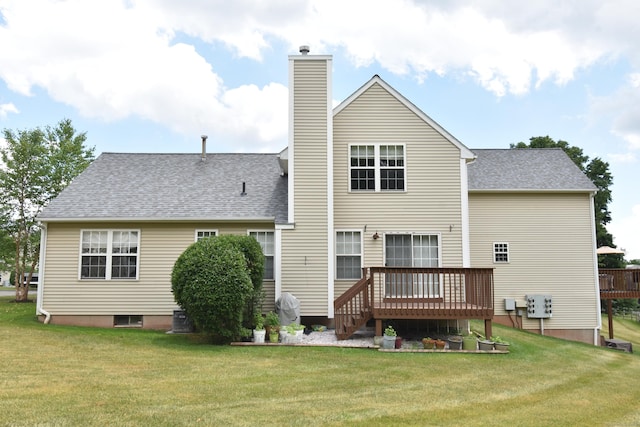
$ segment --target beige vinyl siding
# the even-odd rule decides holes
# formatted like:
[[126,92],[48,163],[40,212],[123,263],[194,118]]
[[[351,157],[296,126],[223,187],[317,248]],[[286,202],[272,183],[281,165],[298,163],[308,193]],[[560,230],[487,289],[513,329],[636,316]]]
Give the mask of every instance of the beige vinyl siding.
[[[43,308],[53,315],[112,315],[123,314],[156,315],[171,315],[173,310],[178,308],[174,301],[171,291],[171,271],[176,260],[183,251],[194,242],[196,229],[217,229],[220,234],[246,234],[247,229],[266,229],[265,224],[238,224],[202,223],[182,224],[160,223],[85,223],[81,224],[61,223],[48,223],[47,232],[43,302]],[[78,279],[81,231],[93,229],[131,229],[140,230],[139,263],[139,280],[82,280]],[[267,295],[273,295],[273,281],[266,281],[264,285]]]
[[[551,294],[553,299],[553,318],[544,320],[544,329],[594,329],[598,322],[597,301],[599,297],[595,289],[591,208],[589,193],[469,193],[471,257],[472,267],[494,267],[496,315],[504,315],[504,297],[523,301],[526,294]],[[509,264],[493,263],[493,242],[509,242]],[[523,319],[526,330],[539,328],[539,319],[529,319],[525,315]]]
[[[444,267],[462,267],[460,150],[378,84],[374,84],[334,117],[334,208],[336,229],[358,229],[364,231],[364,266],[383,266],[384,239],[373,240],[373,233],[407,232],[439,234],[442,251],[441,262]],[[406,192],[378,192],[350,191],[349,168],[349,144],[405,144],[405,177]],[[336,298],[352,285],[354,281],[336,281]]]
[[327,230],[328,226],[327,177],[327,149],[328,103],[327,94],[328,74],[327,60],[308,58],[294,60],[293,105],[294,185],[294,209],[295,229],[282,231],[282,291],[292,293],[300,302],[301,314],[305,316],[328,316],[328,291],[327,287],[328,249]]

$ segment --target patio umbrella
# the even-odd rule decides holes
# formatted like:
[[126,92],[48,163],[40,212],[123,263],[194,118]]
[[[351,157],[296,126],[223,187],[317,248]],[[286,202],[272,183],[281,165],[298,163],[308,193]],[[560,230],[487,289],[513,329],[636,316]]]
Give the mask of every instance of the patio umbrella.
[[600,255],[601,254],[624,254],[625,252],[616,248],[612,248],[608,246],[604,246],[597,248],[597,249],[596,253]]

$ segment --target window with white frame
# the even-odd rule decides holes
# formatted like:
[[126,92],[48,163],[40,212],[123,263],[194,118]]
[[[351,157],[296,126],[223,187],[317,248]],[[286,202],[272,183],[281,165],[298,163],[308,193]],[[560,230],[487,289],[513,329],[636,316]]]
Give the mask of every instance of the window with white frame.
[[[385,234],[385,267],[412,267],[437,268],[440,264],[440,257],[439,234],[414,234]],[[426,298],[437,297],[441,295],[440,285],[441,281],[439,274],[408,275],[401,273],[386,273],[385,278],[385,297],[422,297]]]
[[509,263],[509,243],[503,242],[497,242],[493,244],[494,250],[494,263]]
[[217,230],[196,230],[195,236],[195,240],[198,241],[205,238],[212,237],[217,235]]
[[362,239],[360,231],[338,231],[336,234],[336,279],[360,279],[362,272]]
[[104,279],[108,280],[127,279],[137,279],[138,275],[139,247],[139,231],[135,230],[82,230],[81,235],[80,279]]
[[261,246],[265,259],[264,274],[263,278],[266,280],[274,280],[274,265],[275,243],[275,236],[273,231],[250,231],[249,235],[255,238]]
[[375,144],[373,145],[350,145],[350,160],[349,164],[350,176],[350,187],[351,191],[405,191],[405,149],[404,145],[385,145]]

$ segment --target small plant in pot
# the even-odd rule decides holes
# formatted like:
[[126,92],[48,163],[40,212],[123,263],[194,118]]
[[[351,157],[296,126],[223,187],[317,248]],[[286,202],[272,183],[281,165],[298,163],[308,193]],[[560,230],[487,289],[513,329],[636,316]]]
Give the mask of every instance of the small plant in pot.
[[478,341],[476,336],[472,334],[466,336],[464,336],[462,346],[463,346],[463,350],[470,351],[476,351],[477,349],[477,341]]
[[295,323],[293,323],[284,327],[287,333],[286,343],[297,343],[301,342],[305,327],[306,326]]
[[272,330],[276,329],[276,333],[280,328],[280,320],[278,314],[272,311],[271,311],[266,314],[264,322],[267,332],[267,334],[270,334]]
[[435,342],[436,349],[444,349],[446,345],[446,341],[439,339],[438,338]]
[[394,349],[396,340],[397,334],[394,328],[390,325],[384,330],[383,339],[383,348],[386,349]]
[[453,335],[448,337],[449,347],[449,349],[454,350],[460,350],[462,349],[463,339],[461,335]]
[[434,349],[436,340],[429,337],[426,337],[422,339],[423,348],[426,349]]
[[502,351],[509,351],[509,347],[510,343],[498,336],[494,336],[496,337],[491,337],[491,339],[494,343],[494,346],[495,350]]
[[484,351],[490,351],[494,350],[494,341],[485,338],[478,341],[478,346],[479,350]]
[[265,341],[266,331],[264,327],[264,318],[261,313],[256,312],[254,317],[254,321],[255,327],[253,331],[254,343],[264,343]]

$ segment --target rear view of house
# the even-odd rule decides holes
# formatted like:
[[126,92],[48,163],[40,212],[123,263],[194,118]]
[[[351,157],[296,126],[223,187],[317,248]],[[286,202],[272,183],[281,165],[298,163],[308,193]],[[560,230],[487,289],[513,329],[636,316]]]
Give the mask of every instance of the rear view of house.
[[[338,334],[348,334],[347,328],[375,318],[379,329],[385,320],[411,318],[452,320],[474,318],[483,319],[489,332],[492,321],[595,344],[600,329],[592,197],[596,188],[561,150],[471,150],[376,75],[332,110],[332,57],[311,54],[305,49],[289,57],[290,121],[288,146],[280,153],[264,154],[169,154],[104,153],[47,207],[40,217],[43,226],[38,311],[43,318],[54,323],[100,326],[136,326],[170,329],[175,304],[170,285],[171,268],[181,252],[198,238],[227,233],[255,235],[267,257],[265,310],[270,310],[283,291],[298,297],[302,317],[335,325]],[[550,299],[550,313],[538,317],[530,308],[541,297]],[[358,306],[358,313],[344,310]]]

